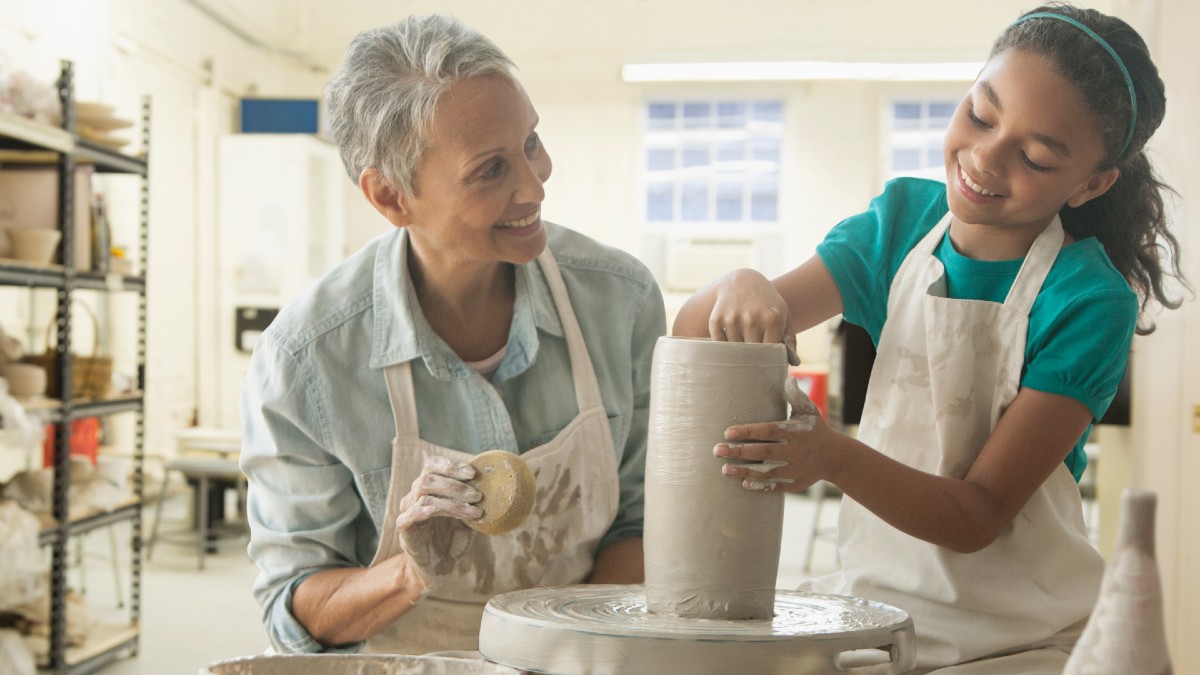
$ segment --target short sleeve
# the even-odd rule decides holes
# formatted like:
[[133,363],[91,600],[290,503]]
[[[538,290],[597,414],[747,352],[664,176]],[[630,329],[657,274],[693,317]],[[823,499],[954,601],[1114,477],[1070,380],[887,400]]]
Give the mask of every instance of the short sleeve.
[[1078,399],[1091,411],[1094,420],[1101,419],[1115,396],[1124,373],[1137,320],[1137,298],[1127,287],[1103,289],[1077,297],[1052,314],[1053,320],[1043,326],[1031,326],[1027,352],[1028,360],[1021,386]]
[[935,181],[905,178],[889,181],[881,194],[872,200],[867,210],[844,220],[831,230],[817,249],[817,253],[831,273],[840,291],[846,320],[866,329],[877,345],[886,318],[888,295],[892,281],[906,255],[947,211],[944,185]]

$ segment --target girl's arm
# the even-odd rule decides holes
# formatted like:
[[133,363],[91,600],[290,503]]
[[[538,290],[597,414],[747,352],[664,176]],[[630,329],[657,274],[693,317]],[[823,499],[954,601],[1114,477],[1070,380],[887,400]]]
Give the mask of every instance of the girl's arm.
[[680,309],[673,326],[672,335],[688,337],[712,337],[718,340],[775,343],[812,327],[842,311],[842,300],[836,283],[821,259],[814,255],[808,261],[772,282],[755,270],[745,269],[737,270],[715,280],[694,294]]
[[[717,445],[716,455],[757,461],[772,459],[788,462],[786,466],[764,474],[752,473],[732,464],[725,466],[725,474],[744,479],[766,478],[794,481],[772,484],[782,489],[800,490],[822,478],[836,485],[847,495],[902,532],[961,553],[978,551],[993,542],[1010,524],[1036,490],[1058,468],[1092,419],[1087,407],[1073,398],[1022,388],[963,478],[943,477],[919,471],[887,457],[856,440],[829,428],[818,417],[810,432],[789,424],[769,423],[733,426],[726,433],[727,442]],[[737,444],[743,438],[778,442]]]

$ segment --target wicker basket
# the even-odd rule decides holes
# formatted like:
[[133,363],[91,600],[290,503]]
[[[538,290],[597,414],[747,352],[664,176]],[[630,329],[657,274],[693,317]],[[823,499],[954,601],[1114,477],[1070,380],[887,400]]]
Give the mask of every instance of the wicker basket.
[[[92,355],[84,356],[72,353],[72,399],[99,399],[107,396],[111,385],[113,366],[112,357],[97,355],[99,340],[99,330],[98,321],[94,313],[86,304],[78,303],[88,315],[93,325],[93,338]],[[60,398],[62,394],[59,380],[56,376],[56,347],[51,345],[50,334],[54,327],[53,320],[46,330],[46,351],[40,355],[28,355],[22,360],[41,367],[47,372],[48,386],[48,396]]]

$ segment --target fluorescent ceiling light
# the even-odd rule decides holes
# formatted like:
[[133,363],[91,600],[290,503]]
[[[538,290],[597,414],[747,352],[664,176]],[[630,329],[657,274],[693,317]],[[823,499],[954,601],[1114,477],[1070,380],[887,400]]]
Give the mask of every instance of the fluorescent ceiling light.
[[893,63],[792,61],[784,62],[676,63],[628,64],[622,67],[622,79],[627,82],[749,81],[857,80],[884,81],[973,81],[982,68],[983,63],[975,62],[940,63]]

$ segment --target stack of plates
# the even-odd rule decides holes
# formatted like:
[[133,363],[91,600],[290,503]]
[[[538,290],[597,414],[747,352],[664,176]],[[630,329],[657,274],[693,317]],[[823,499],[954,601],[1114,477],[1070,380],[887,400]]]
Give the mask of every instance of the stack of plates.
[[114,149],[118,149],[130,143],[129,139],[111,134],[111,132],[133,126],[134,122],[114,117],[115,107],[106,104],[80,101],[76,103],[76,133],[82,139],[109,147]]

